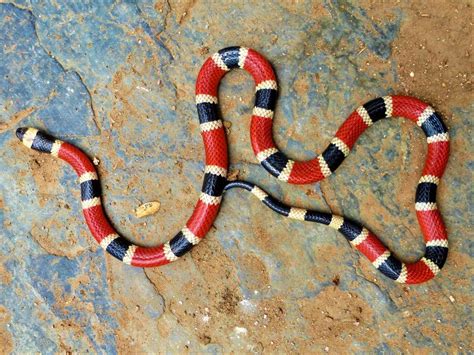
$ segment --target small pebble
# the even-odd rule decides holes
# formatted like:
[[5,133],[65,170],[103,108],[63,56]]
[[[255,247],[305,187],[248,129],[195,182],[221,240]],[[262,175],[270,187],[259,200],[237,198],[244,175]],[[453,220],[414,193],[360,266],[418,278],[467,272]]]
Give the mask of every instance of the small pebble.
[[100,164],[100,160],[96,157],[94,157],[93,159],[93,163],[96,167],[97,166]]
[[410,77],[414,78],[413,77],[415,76],[414,72],[410,72],[409,76],[410,74]]

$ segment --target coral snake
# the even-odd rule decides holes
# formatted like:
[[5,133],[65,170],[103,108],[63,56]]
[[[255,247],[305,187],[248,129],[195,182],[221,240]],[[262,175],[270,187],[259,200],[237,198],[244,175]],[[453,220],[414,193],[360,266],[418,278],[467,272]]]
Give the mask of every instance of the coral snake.
[[[436,203],[437,187],[447,164],[449,152],[449,136],[440,116],[432,107],[415,98],[404,96],[387,96],[374,99],[359,107],[346,119],[322,154],[309,161],[292,161],[276,147],[272,134],[273,115],[277,96],[277,84],[275,74],[267,60],[254,50],[241,47],[229,47],[219,51],[206,60],[199,73],[196,86],[196,103],[205,150],[205,171],[201,194],[192,214],[184,227],[169,241],[157,247],[143,247],[135,245],[120,235],[109,222],[101,204],[101,189],[98,175],[92,162],[81,150],[69,143],[61,141],[33,128],[18,128],[16,132],[19,139],[29,148],[48,153],[69,163],[79,176],[83,214],[93,236],[106,251],[125,263],[140,267],[151,267],[167,264],[178,259],[204,238],[217,216],[224,191],[234,188],[239,188],[249,191],[268,207],[283,216],[298,220],[325,224],[341,232],[353,246],[366,256],[373,265],[386,276],[400,283],[414,284],[424,282],[434,277],[444,265],[448,251],[447,233]],[[359,136],[376,121],[390,117],[406,117],[421,127],[427,138],[428,152],[422,175],[417,185],[415,208],[417,217],[426,245],[425,255],[416,262],[408,264],[402,262],[386,248],[376,235],[364,227],[341,216],[288,206],[275,199],[253,183],[227,180],[228,160],[226,132],[218,113],[218,88],[221,78],[232,68],[243,68],[252,75],[256,86],[256,97],[251,122],[250,133],[253,151],[261,165],[272,175],[283,181],[295,184],[308,184],[320,181],[333,173],[349,153]]]

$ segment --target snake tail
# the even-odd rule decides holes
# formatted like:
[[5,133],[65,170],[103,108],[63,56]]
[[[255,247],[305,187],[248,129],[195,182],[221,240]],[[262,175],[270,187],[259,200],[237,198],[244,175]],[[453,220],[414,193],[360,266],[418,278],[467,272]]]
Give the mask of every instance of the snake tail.
[[402,262],[382,243],[378,237],[365,227],[342,216],[311,210],[294,207],[285,204],[268,194],[258,186],[250,182],[237,180],[228,183],[225,188],[225,191],[236,188],[243,189],[250,192],[262,202],[266,206],[275,212],[285,217],[295,220],[319,223],[330,227],[340,232],[350,243],[354,247],[360,252],[367,257],[374,267],[387,277],[400,283],[404,283],[411,284],[434,277],[444,265],[448,254],[448,243],[447,239],[441,239],[430,240],[426,242],[426,247],[424,256],[414,263],[408,264]]

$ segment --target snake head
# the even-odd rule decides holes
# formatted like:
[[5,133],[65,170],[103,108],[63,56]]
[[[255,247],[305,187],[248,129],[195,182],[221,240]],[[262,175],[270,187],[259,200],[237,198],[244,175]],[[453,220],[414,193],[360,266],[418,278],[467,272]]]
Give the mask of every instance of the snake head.
[[36,150],[40,152],[48,153],[52,153],[56,139],[34,128],[26,127],[21,127],[16,130],[16,135],[21,142],[28,148]]
[[33,143],[39,131],[38,130],[34,128],[25,127],[21,127],[16,130],[16,135],[21,142],[27,147],[29,148],[33,148]]
[[16,135],[21,142],[23,142],[23,137],[24,139],[25,134],[28,129],[27,127],[21,127],[16,130]]

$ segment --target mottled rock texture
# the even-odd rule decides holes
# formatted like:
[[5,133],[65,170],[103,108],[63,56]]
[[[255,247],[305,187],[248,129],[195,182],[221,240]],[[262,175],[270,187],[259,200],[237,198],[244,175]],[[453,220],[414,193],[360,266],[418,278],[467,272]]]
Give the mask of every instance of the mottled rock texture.
[[[438,1],[431,7],[405,1],[382,2],[362,1],[238,2],[174,1],[17,1],[0,3],[0,344],[0,351],[52,353],[68,351],[109,353],[150,352],[315,352],[366,351],[382,353],[472,351],[472,174],[474,169],[472,142],[472,29],[470,1]],[[270,212],[248,194],[235,190],[226,195],[220,214],[207,238],[182,260],[162,268],[142,270],[123,265],[100,250],[83,223],[76,177],[67,165],[25,149],[14,137],[15,127],[29,124],[71,141],[99,160],[107,210],[118,229],[135,242],[151,246],[170,237],[183,225],[197,199],[203,173],[203,150],[193,96],[196,74],[207,56],[221,47],[238,44],[254,48],[269,58],[276,70],[281,88],[273,133],[280,148],[296,159],[309,159],[326,146],[340,124],[355,107],[373,97],[393,93],[411,94],[429,102],[443,114],[452,138],[452,156],[439,192],[439,203],[449,231],[450,255],[441,275],[421,286],[400,286],[382,276],[336,232],[327,227],[287,220]],[[222,116],[231,123],[229,139],[232,169],[290,204],[344,214],[367,225],[405,260],[415,260],[423,254],[423,242],[414,211],[414,194],[426,151],[423,133],[407,120],[395,119],[377,123],[362,136],[352,153],[335,174],[319,185],[290,186],[273,179],[257,163],[250,146],[248,129],[254,89],[249,74],[234,70],[223,79],[220,92]],[[161,201],[159,213],[137,220],[133,209],[147,201]]]

